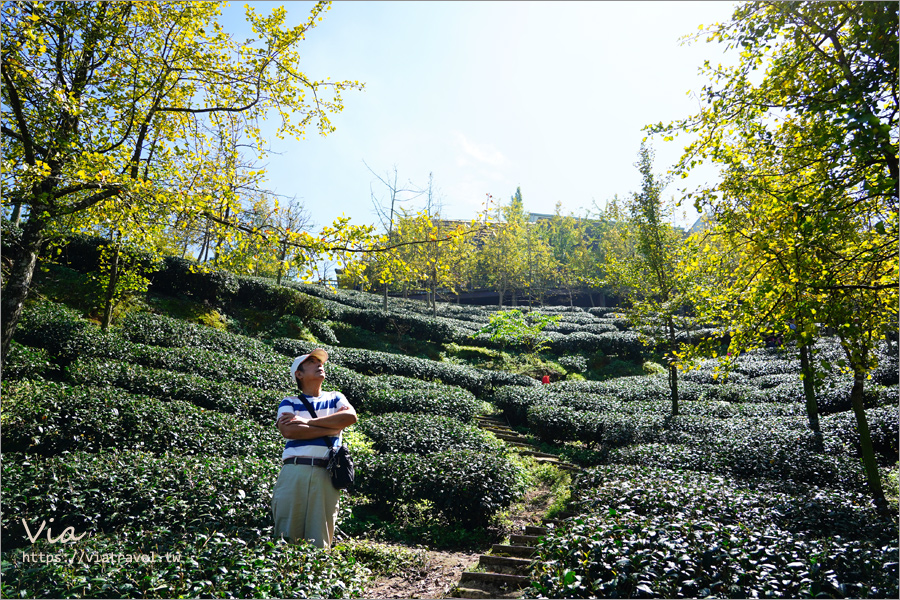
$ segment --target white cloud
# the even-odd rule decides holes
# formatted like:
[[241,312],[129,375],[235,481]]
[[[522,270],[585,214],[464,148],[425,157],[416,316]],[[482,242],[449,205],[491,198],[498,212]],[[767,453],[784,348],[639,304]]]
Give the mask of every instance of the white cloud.
[[[486,164],[495,167],[505,166],[509,161],[501,152],[491,145],[477,144],[468,139],[461,132],[455,132],[455,136],[458,144],[466,155],[474,159],[479,163]],[[457,164],[465,164],[465,162],[458,160]]]

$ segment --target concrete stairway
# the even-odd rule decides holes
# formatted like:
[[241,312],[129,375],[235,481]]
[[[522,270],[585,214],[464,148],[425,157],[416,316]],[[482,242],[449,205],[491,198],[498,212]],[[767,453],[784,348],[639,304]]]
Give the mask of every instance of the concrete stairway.
[[[536,543],[558,523],[559,519],[543,519],[543,526],[525,526],[521,534],[510,536],[509,544],[494,544],[489,553],[481,555],[478,564],[478,571],[463,572],[453,597],[460,598],[521,598],[526,588],[530,586],[529,572]],[[560,461],[555,455],[543,453],[529,443],[529,438],[516,433],[500,418],[489,416],[476,417],[478,426],[493,433],[521,454],[532,456],[539,462],[555,464],[558,468],[574,471],[580,471],[580,467]],[[564,518],[571,515],[561,514],[559,518]]]

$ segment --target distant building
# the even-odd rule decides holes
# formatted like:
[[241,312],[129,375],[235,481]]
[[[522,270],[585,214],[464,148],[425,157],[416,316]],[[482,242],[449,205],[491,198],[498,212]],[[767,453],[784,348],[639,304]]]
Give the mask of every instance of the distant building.
[[709,228],[712,224],[712,219],[702,214],[701,214],[692,226],[688,229],[687,234],[689,235]]

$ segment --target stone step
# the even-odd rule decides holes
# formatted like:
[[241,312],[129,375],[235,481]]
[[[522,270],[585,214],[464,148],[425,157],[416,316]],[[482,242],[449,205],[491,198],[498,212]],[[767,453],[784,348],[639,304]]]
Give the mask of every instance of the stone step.
[[510,535],[510,542],[514,545],[531,546],[535,545],[541,538],[543,536],[527,535]]
[[455,593],[451,598],[473,599],[512,599],[521,598],[524,594],[524,590],[517,589],[512,591],[502,591],[496,588],[490,590],[477,588],[457,587]]
[[532,456],[536,458],[554,458],[558,459],[558,456],[538,451],[521,451],[518,453],[525,455]]
[[529,557],[533,555],[535,551],[533,547],[521,545],[512,545],[494,544],[492,547],[491,552],[497,555],[508,555],[516,557]]
[[528,587],[530,583],[529,577],[521,575],[481,572],[463,572],[460,579],[459,586],[472,587],[472,584],[485,584],[504,588],[508,589],[513,588],[521,588]]
[[507,445],[517,448],[536,449],[536,447],[531,444],[523,442],[507,441]]
[[557,465],[560,469],[572,472],[579,473],[583,470],[582,468],[572,464],[568,463],[558,463]]
[[528,437],[515,433],[506,434],[504,433],[496,433],[495,435],[500,439],[504,440],[513,441],[524,441],[529,439]]
[[476,416],[475,420],[479,422],[491,423],[505,426],[508,425],[507,420],[501,417],[482,416]]
[[453,595],[447,600],[458,599],[488,599],[493,598],[493,595],[488,591],[475,588],[471,588],[457,587]]
[[544,527],[527,525],[524,529],[525,535],[540,536],[544,536],[548,534],[550,528]]
[[504,434],[509,435],[516,435],[516,432],[510,428],[501,427],[497,426],[493,426],[479,425],[481,429],[495,434],[496,435]]
[[553,464],[559,466],[564,466],[566,463],[561,463],[557,457],[536,457],[535,462],[542,464]]
[[532,563],[530,559],[522,558],[487,555],[481,555],[478,564],[493,572],[510,574],[527,575],[528,569]]

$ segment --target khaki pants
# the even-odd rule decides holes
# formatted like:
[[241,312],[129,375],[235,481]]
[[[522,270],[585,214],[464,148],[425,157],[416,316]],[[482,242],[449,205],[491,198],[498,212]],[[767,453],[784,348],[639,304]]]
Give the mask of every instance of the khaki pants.
[[304,538],[314,545],[326,549],[331,547],[338,510],[340,490],[335,489],[331,482],[330,474],[325,468],[308,465],[287,464],[283,466],[274,488],[271,506],[275,523],[274,530],[275,537],[282,536],[293,544]]

